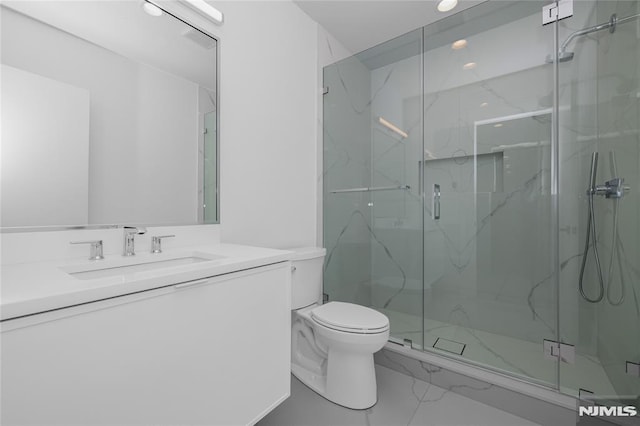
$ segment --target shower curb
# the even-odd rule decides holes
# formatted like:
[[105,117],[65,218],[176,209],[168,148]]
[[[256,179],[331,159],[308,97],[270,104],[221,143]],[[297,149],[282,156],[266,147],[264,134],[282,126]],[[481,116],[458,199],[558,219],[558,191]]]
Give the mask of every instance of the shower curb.
[[375,363],[409,376],[429,383],[542,425],[557,426],[578,424],[577,408],[578,404],[577,399],[538,385],[529,383],[497,373],[442,357],[401,346],[389,341],[383,349],[375,354]]

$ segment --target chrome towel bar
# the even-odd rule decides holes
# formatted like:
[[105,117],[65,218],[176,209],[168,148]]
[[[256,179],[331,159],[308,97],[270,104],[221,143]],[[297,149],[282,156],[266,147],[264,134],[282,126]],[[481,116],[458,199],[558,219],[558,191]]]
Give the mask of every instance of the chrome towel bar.
[[347,189],[333,190],[329,193],[340,193],[363,192],[383,191],[388,190],[409,190],[411,186],[407,185],[400,185],[402,186],[397,186],[375,187],[351,188]]

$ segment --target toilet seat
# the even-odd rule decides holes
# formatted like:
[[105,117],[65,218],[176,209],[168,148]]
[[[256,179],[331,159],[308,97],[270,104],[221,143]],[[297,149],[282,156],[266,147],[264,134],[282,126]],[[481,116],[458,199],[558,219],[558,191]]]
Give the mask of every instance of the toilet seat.
[[311,317],[313,321],[322,326],[338,331],[359,334],[376,334],[386,332],[389,328],[389,322],[386,316],[370,308],[355,304],[340,302],[330,302],[315,308],[311,312]]

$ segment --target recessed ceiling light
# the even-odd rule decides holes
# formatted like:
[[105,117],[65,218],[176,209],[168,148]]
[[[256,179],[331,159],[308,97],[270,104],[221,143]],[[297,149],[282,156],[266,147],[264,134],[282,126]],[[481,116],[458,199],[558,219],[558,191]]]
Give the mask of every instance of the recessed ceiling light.
[[504,126],[503,125],[502,123],[498,123],[494,125],[495,128],[499,128]]
[[484,102],[480,104],[481,105],[479,106],[483,108],[488,106],[489,104],[486,102]]
[[464,48],[467,46],[467,42],[465,39],[461,39],[452,43],[451,48],[454,50],[459,50]]
[[438,4],[437,9],[441,12],[447,12],[455,8],[458,2],[458,0],[441,0]]
[[463,67],[464,70],[471,70],[477,67],[477,64],[474,62],[471,62],[464,64]]
[[161,16],[163,13],[162,9],[161,9],[155,5],[147,1],[144,1],[142,5],[143,10],[148,14],[155,17]]
[[222,24],[224,18],[223,13],[203,0],[178,0],[186,4],[198,12],[213,20],[218,24]]

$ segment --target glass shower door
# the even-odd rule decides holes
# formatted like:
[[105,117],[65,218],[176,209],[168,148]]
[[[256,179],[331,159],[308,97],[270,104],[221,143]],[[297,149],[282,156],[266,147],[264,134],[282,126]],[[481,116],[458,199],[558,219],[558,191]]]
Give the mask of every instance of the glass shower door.
[[[560,24],[560,42],[564,62],[560,63],[560,168],[561,172],[560,225],[561,261],[560,298],[561,334],[575,350],[575,358],[560,363],[560,387],[563,392],[584,398],[595,397],[602,403],[607,401],[638,406],[640,391],[640,110],[640,1],[585,1],[575,2],[574,16]],[[615,194],[616,178],[623,179],[619,191]],[[600,188],[591,192],[593,182]]]
[[488,1],[324,68],[324,244],[328,251],[325,261],[324,290],[329,300],[349,301],[380,310],[391,319],[391,340],[557,389],[572,396],[591,396],[638,406],[640,380],[640,1],[575,1],[573,17],[542,27],[541,12],[547,1]]
[[328,251],[325,262],[324,290],[329,299],[356,303],[376,309],[389,317],[391,326],[391,340],[422,349],[423,303],[422,202],[418,172],[415,160],[422,151],[422,30],[417,30],[324,68],[324,156],[323,204],[324,216],[324,244]]
[[554,236],[551,185],[551,144],[553,88],[553,66],[544,60],[552,50],[553,26],[543,27],[540,19],[543,2],[520,2],[488,2],[425,28],[424,81],[424,116],[425,138],[423,155],[415,160],[423,176],[425,204],[424,250],[425,302],[425,349],[550,386],[557,387],[557,363],[554,357],[545,355],[546,342],[555,341],[557,333],[556,308],[556,281],[552,251]]

